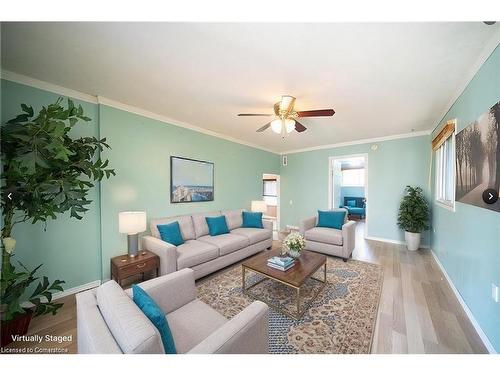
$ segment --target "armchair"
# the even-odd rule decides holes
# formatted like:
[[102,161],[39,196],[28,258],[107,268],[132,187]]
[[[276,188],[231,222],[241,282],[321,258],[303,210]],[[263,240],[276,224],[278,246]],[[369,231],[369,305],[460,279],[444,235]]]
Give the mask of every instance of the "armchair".
[[[350,258],[355,247],[355,229],[356,221],[347,221],[347,212],[346,214],[346,218],[341,230],[316,226],[318,219],[316,215],[305,219],[300,222],[299,231],[304,237],[306,241],[305,249],[322,253],[329,255],[340,257],[346,262]],[[334,209],[334,211],[347,211],[341,207],[340,209]]]
[[[188,268],[144,282],[139,284],[155,301],[166,314],[178,353],[234,353],[249,354],[256,353],[263,354],[268,353],[268,306],[262,302],[256,301],[229,320],[195,297],[197,295],[193,270]],[[163,347],[157,330],[132,300],[132,293],[130,289],[123,291],[115,281],[109,281],[95,289],[77,294],[77,332],[79,353],[103,354],[112,353],[163,353]]]

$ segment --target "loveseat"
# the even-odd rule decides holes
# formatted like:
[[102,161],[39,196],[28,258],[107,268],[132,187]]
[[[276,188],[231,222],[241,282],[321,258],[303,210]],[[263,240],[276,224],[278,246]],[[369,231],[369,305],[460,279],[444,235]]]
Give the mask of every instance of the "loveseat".
[[[197,294],[193,270],[188,269],[183,270],[140,283],[139,286],[152,298],[165,314],[172,335],[177,354],[190,353],[210,354],[214,353],[263,354],[268,353],[268,306],[264,303],[255,301],[230,320],[196,298]],[[94,289],[76,294],[77,308],[77,329],[78,353],[91,354],[163,354],[164,349],[159,331],[133,301],[131,289],[124,291],[115,281],[111,280]]]
[[[158,255],[160,259],[160,275],[165,275],[186,268],[192,268],[196,279],[200,278],[266,249],[272,247],[272,221],[262,220],[264,228],[242,228],[242,209],[231,210],[217,211],[153,219],[150,222],[151,235],[142,237],[142,247]],[[168,224],[177,221],[179,224],[181,233],[184,240],[184,244],[176,246],[162,240],[157,225]],[[205,218],[220,216],[225,216],[230,233],[213,236],[209,236],[209,229]]]
[[349,216],[351,215],[355,215],[359,216],[360,220],[366,217],[366,199],[363,197],[344,197],[344,204],[340,207],[347,209]]

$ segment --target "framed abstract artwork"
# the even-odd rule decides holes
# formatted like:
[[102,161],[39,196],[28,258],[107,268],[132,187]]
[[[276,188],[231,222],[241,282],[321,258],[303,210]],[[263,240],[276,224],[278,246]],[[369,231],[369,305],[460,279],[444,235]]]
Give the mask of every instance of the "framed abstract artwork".
[[214,163],[210,162],[180,157],[174,156],[170,156],[170,203],[177,203],[214,201]]

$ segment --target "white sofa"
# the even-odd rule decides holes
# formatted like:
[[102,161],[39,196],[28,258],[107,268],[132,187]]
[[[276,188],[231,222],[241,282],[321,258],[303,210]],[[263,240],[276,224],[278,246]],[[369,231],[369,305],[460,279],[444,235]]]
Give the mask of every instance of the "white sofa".
[[[164,312],[171,331],[178,354],[189,353],[210,354],[214,353],[261,354],[268,354],[268,306],[261,302],[255,301],[230,320],[227,319],[207,305],[196,298],[197,294],[195,285],[194,272],[188,268],[174,273],[143,282],[139,284],[155,301]],[[86,354],[163,354],[164,350],[159,331],[133,302],[131,289],[125,291],[112,279],[97,288],[76,294],[77,308],[77,330],[78,352]]]
[[[160,275],[165,275],[186,268],[192,268],[196,279],[216,271],[247,257],[272,247],[272,221],[263,220],[264,229],[254,228],[242,228],[242,209],[236,210],[214,211],[210,212],[154,219],[150,220],[150,227],[151,235],[142,237],[142,247],[158,255],[160,259]],[[179,246],[175,246],[162,240],[156,225],[170,223],[179,221],[181,233],[185,243]],[[224,215],[226,219],[230,233],[211,237],[205,218]]]
[[341,257],[346,262],[350,258],[355,247],[355,231],[356,221],[347,221],[347,210],[342,208],[332,210],[334,211],[345,211],[346,213],[343,226],[341,230],[332,228],[317,227],[318,216],[315,216],[302,220],[299,227],[299,231],[304,237],[306,241],[305,249],[322,253],[333,256]]

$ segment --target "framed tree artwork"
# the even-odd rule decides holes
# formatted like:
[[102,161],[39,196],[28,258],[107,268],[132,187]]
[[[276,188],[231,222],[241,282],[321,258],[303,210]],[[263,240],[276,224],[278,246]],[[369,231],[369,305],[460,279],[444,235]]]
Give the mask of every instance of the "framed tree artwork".
[[456,135],[456,201],[477,206],[495,211],[500,212],[500,199],[492,204],[487,204],[483,199],[482,194],[487,189],[491,189],[499,195],[500,183],[500,101],[474,121]]

